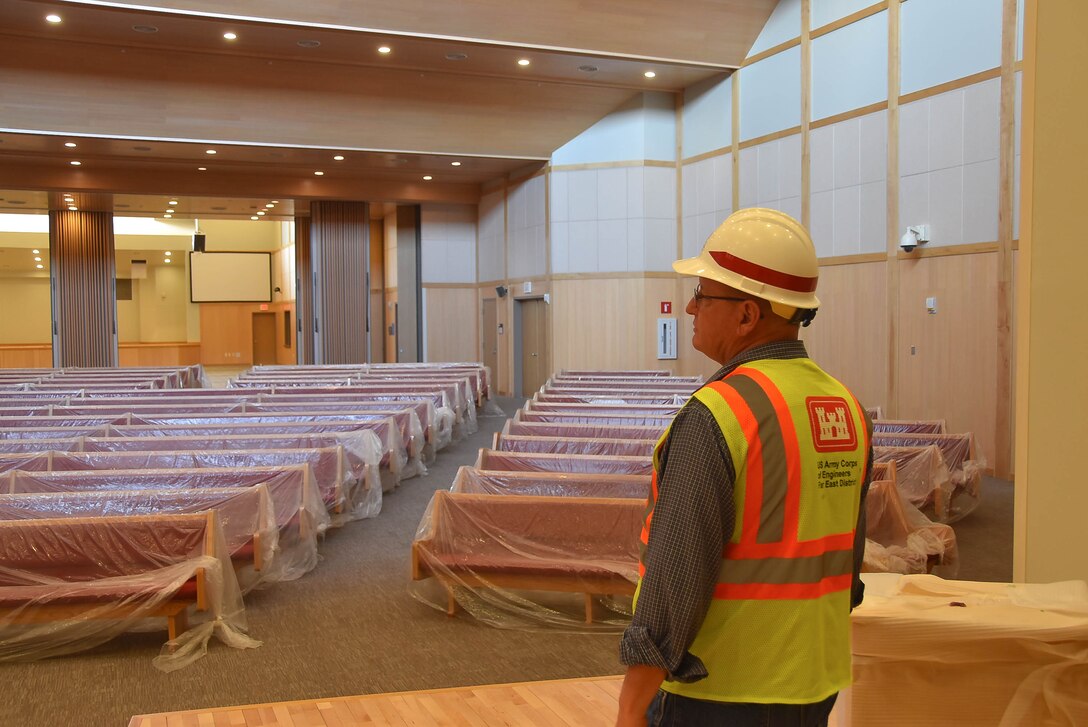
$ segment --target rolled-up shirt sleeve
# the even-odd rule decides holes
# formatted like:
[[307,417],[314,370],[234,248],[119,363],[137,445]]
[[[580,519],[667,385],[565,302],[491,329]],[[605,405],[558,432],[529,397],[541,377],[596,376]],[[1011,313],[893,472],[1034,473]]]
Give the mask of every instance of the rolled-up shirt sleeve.
[[620,641],[620,660],[627,665],[643,664],[663,668],[671,681],[695,682],[708,676],[705,665],[689,650],[709,608],[722,563],[723,545],[733,532],[735,517],[733,494],[734,471],[731,458],[721,430],[707,407],[694,398],[677,414],[661,456],[657,498],[654,507],[644,559],[645,570],[633,619]]

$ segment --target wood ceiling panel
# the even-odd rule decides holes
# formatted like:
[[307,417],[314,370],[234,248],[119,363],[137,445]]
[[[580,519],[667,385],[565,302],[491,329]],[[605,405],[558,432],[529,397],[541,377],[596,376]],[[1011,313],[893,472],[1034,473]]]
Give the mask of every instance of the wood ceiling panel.
[[140,3],[113,2],[118,7],[152,7],[165,10],[230,17],[253,17],[284,22],[453,38],[478,39],[500,44],[569,49],[644,58],[656,58],[738,67],[777,4],[777,0],[687,0],[671,3],[658,0],[552,0],[476,0],[444,3],[431,0],[399,0],[395,2],[359,2],[355,0],[261,0],[159,0]]

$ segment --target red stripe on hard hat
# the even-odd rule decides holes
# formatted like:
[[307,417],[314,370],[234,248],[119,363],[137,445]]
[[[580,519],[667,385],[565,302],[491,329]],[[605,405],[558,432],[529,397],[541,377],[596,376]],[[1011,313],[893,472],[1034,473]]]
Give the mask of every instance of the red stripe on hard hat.
[[730,271],[757,281],[783,289],[801,293],[811,293],[815,291],[817,286],[817,277],[812,278],[797,276],[774,270],[740,258],[723,251],[710,251],[710,255],[719,266]]

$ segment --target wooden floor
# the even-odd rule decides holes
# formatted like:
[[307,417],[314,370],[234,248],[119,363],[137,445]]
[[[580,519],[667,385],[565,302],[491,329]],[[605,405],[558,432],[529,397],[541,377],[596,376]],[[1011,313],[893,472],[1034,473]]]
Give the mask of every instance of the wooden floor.
[[428,725],[475,725],[491,727],[497,725],[544,727],[597,727],[611,723],[615,720],[622,676],[481,686],[276,703],[134,716],[128,727],[291,727],[346,727],[350,725],[413,727]]

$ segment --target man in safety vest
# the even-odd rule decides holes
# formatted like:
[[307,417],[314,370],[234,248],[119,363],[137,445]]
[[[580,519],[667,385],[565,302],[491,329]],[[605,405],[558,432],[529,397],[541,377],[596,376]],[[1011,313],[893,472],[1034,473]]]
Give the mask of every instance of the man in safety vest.
[[700,255],[673,263],[676,272],[700,278],[685,312],[693,316],[693,346],[723,367],[685,404],[654,449],[652,486],[644,525],[634,619],[621,639],[620,658],[628,667],[620,698],[619,725],[825,725],[838,692],[851,683],[849,614],[864,592],[858,574],[864,552],[864,497],[871,468],[871,423],[854,395],[810,360],[797,334],[816,315],[818,267],[813,243],[803,225],[777,210],[754,208],[735,212],[709,237]]

